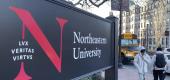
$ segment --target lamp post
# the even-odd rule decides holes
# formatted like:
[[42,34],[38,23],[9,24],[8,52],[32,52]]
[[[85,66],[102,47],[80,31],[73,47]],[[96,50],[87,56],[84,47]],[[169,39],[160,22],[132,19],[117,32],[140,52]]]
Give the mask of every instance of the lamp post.
[[120,13],[119,16],[120,20],[119,24],[120,22],[119,27],[119,60],[118,67],[121,68],[123,67],[121,55],[121,40],[122,26],[122,0],[120,0],[120,4],[119,2],[120,8]]
[[149,28],[149,24],[147,24],[146,33],[146,50],[148,53],[148,44],[149,38],[148,40],[149,32],[148,34]]

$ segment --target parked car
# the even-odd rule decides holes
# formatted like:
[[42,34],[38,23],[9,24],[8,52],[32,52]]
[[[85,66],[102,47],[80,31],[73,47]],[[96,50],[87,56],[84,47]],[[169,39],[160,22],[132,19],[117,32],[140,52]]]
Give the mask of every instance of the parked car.
[[166,73],[170,73],[170,54],[165,54],[163,55],[167,56],[168,59],[167,64],[168,67],[167,68]]
[[162,51],[166,54],[170,54],[170,48],[166,48]]

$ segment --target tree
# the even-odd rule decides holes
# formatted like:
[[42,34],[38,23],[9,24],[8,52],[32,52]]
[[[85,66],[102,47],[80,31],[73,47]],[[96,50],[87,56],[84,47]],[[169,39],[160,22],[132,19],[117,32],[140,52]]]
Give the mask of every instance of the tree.
[[[141,1],[139,2],[139,0],[134,0],[135,1],[137,2],[133,2],[137,5],[147,7],[146,12],[143,14],[144,15],[140,17],[143,17],[144,16],[145,20],[144,23],[145,21],[145,27],[146,25],[145,34],[146,37],[145,38],[149,36],[151,37],[152,35],[155,39],[155,41],[154,41],[156,46],[154,47],[156,47],[160,46],[162,37],[163,36],[166,29],[166,21],[165,23],[166,17],[166,0],[140,0]],[[146,39],[146,45],[148,45],[148,41],[150,40]],[[146,24],[147,20],[149,22],[150,26],[148,24],[147,22]],[[144,4],[146,3],[148,4],[144,6],[143,4]],[[138,4],[140,3],[141,3],[142,4]]]
[[164,36],[164,33],[166,28],[166,24],[165,19],[166,21],[166,15],[165,17],[166,11],[165,0],[156,0],[158,1],[154,1],[152,4],[153,7],[154,5],[154,9],[151,10],[153,10],[152,13],[153,11],[152,18],[152,27],[154,31],[154,35],[157,48],[159,45],[160,47],[162,36]]

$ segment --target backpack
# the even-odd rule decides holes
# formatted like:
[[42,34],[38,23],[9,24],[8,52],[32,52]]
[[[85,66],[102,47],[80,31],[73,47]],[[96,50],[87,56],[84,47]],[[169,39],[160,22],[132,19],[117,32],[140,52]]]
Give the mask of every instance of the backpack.
[[159,68],[164,68],[167,63],[166,63],[165,59],[164,54],[156,54],[156,57],[155,66]]

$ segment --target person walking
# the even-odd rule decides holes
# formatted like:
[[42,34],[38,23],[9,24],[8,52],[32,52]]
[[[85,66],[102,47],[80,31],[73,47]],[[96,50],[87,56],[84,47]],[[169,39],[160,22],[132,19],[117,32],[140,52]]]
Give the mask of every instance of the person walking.
[[139,80],[145,80],[146,73],[150,70],[148,69],[150,64],[151,64],[151,58],[150,57],[146,52],[145,48],[142,46],[139,47],[140,51],[135,57],[134,60],[134,64],[136,67],[138,71],[139,76]]
[[159,80],[164,80],[166,75],[165,76],[165,71],[167,68],[167,62],[168,58],[163,54],[162,49],[163,48],[158,47],[156,53],[153,57],[152,59],[153,67],[153,72],[154,80],[158,80],[158,78],[159,76]]

